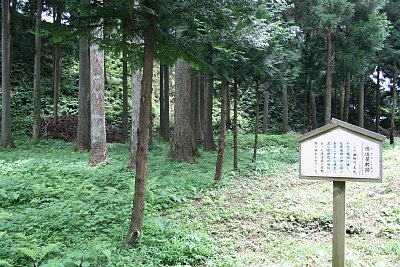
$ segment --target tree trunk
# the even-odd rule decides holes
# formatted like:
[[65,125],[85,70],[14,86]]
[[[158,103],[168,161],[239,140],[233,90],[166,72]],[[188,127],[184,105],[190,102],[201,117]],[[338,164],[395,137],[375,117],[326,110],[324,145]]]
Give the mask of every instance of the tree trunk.
[[[78,117],[77,134],[77,138],[75,150],[79,152],[90,150],[91,145],[90,140],[91,123],[90,98],[90,65],[89,46],[88,37],[83,35],[79,37],[79,82],[78,105]],[[81,0],[81,5],[89,5],[89,0]]]
[[269,82],[265,82],[264,100],[263,109],[263,134],[268,134],[269,122],[269,100],[270,96],[269,87],[270,86]]
[[309,107],[308,109],[309,103],[308,105],[309,97],[309,82],[310,78],[307,76],[305,80],[304,93],[303,111],[303,129],[302,133],[305,133],[307,130],[307,119],[309,119]]
[[41,39],[40,32],[41,22],[42,4],[42,0],[37,0],[37,9],[35,19],[35,45],[34,68],[34,118],[32,138],[34,142],[38,142],[40,138],[41,134],[41,93],[40,76],[40,72],[41,62],[40,64],[41,56]]
[[255,95],[256,101],[255,106],[256,104],[255,110],[255,114],[256,118],[255,123],[255,139],[254,143],[253,152],[252,162],[255,162],[257,159],[257,155],[258,143],[259,123],[259,86],[258,81],[256,85],[256,90]]
[[159,104],[160,121],[160,125],[159,132],[160,136],[164,139],[163,133],[164,135],[165,119],[165,111],[164,88],[164,64],[160,63],[160,67],[159,69],[160,75],[159,73],[160,85]]
[[283,85],[283,104],[282,121],[282,134],[287,134],[288,130],[288,94],[287,85],[285,82]]
[[205,110],[204,112],[205,98],[205,89],[204,74],[205,73],[201,72],[199,74],[199,113],[198,111],[199,119],[199,144],[202,144],[204,141],[204,118]]
[[128,63],[125,54],[123,61],[122,79],[123,89],[123,101],[122,120],[122,133],[124,140],[127,140],[128,136]]
[[170,83],[169,76],[169,69],[168,65],[164,65],[164,72],[163,70],[164,78],[164,103],[163,105],[164,109],[164,113],[163,117],[164,121],[163,126],[163,137],[164,141],[169,142],[170,140],[170,128],[169,107],[170,109],[169,102],[169,87],[170,89],[169,81]]
[[327,55],[326,76],[326,85],[325,106],[325,124],[329,123],[331,120],[331,110],[332,90],[332,79],[333,69],[332,58],[333,54],[332,41],[331,31],[327,29]]
[[196,149],[193,133],[191,119],[192,119],[191,94],[191,69],[188,64],[181,59],[178,59],[176,63],[175,74],[176,72],[175,80],[176,84],[175,93],[175,106],[174,125],[173,136],[169,152],[169,157],[175,160],[195,163],[196,159],[199,155]]
[[237,119],[238,99],[238,88],[237,79],[234,83],[234,105],[233,124],[233,132],[234,150],[234,154],[233,167],[236,172],[238,169],[238,130]]
[[230,129],[231,125],[230,109],[230,101],[231,103],[230,98],[231,98],[230,95],[230,91],[228,86],[227,97],[227,109],[226,113],[227,117],[227,129]]
[[[98,44],[92,43],[90,47],[90,78],[91,100],[91,141],[90,160],[89,162],[90,166],[95,166],[100,163],[107,161],[108,155],[106,137],[105,114],[105,108],[104,104],[105,92],[104,69],[104,51],[101,50]],[[96,28],[94,34],[98,38],[102,37],[102,28]]]
[[136,167],[137,154],[138,142],[138,135],[140,108],[140,101],[142,86],[141,81],[142,77],[142,73],[141,69],[137,69],[133,68],[132,71],[132,120],[131,139],[130,152],[131,158],[129,168],[135,169]]
[[311,123],[312,129],[316,129],[318,125],[317,124],[317,120],[316,103],[314,89],[314,84],[312,80],[311,82],[310,93],[310,97],[311,119]]
[[365,94],[364,85],[364,75],[362,74],[360,78],[359,93],[358,98],[359,96],[358,107],[358,116],[359,114],[358,122],[360,123],[358,123],[360,127],[364,128],[364,119],[365,101],[364,92]]
[[199,113],[199,99],[200,95],[199,90],[199,74],[193,70],[192,73],[192,84],[191,88],[192,92],[191,91],[192,97],[191,96],[192,104],[192,126],[193,136],[195,143],[196,146],[200,144],[201,143],[200,138],[200,129],[199,122],[200,124],[199,118],[200,120]]
[[[150,122],[149,120],[151,112],[150,108],[152,91],[153,73],[153,66],[154,52],[153,48],[154,42],[154,25],[150,24],[145,30],[144,35],[144,56],[143,75],[141,91],[141,102],[139,119],[138,142],[135,183],[135,190],[132,210],[131,223],[125,238],[125,243],[131,245],[137,242],[140,238],[142,234],[142,228],[145,203],[146,184],[147,172],[147,163],[149,140],[149,126]],[[145,1],[146,4],[151,1]]]
[[203,148],[204,146],[204,151],[214,151],[216,150],[216,146],[214,140],[213,134],[212,117],[213,98],[214,92],[214,80],[212,76],[206,74],[205,77],[205,90],[204,113],[204,141]]
[[380,133],[380,69],[380,64],[378,60],[377,73],[377,81],[375,93],[375,114],[376,112],[375,121],[375,131],[378,133]]
[[[58,119],[58,110],[60,94],[60,89],[61,69],[60,71],[61,65],[61,43],[58,41],[54,43],[53,68],[53,85],[52,83],[53,91],[53,110],[54,120],[57,121]],[[57,27],[61,27],[61,23],[62,11],[61,7],[59,5],[57,6],[56,23]]]
[[227,98],[228,84],[225,78],[222,79],[221,88],[221,113],[220,132],[220,136],[219,143],[218,154],[216,162],[216,170],[214,179],[217,180],[221,180],[223,163],[225,148],[226,131],[227,113],[226,115],[227,107]]
[[11,90],[10,86],[11,52],[11,45],[10,22],[10,8],[9,1],[2,1],[1,6],[2,4],[2,86],[2,107],[1,130],[1,146],[6,147],[15,147],[12,137],[11,122],[10,92]]
[[346,89],[345,88],[345,84],[343,83],[341,83],[340,88],[340,107],[339,105],[340,113],[340,120],[344,120],[345,98],[345,93]]
[[395,124],[395,119],[397,103],[397,80],[398,76],[397,71],[397,63],[395,58],[393,61],[393,76],[392,95],[391,117],[390,137],[390,144],[394,144],[394,140]]
[[350,105],[350,101],[351,85],[351,76],[349,72],[347,75],[347,79],[345,91],[344,109],[344,115],[343,119],[346,123],[348,121]]

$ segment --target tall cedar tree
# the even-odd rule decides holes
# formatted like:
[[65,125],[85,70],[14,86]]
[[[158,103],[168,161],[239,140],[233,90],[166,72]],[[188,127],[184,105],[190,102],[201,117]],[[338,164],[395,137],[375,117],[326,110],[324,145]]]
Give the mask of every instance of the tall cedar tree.
[[[90,73],[91,115],[91,145],[89,165],[94,166],[100,163],[106,162],[108,158],[107,144],[106,139],[105,112],[104,98],[105,98],[104,59],[104,52],[97,43],[93,42],[90,47]],[[103,35],[102,34],[102,27],[97,27],[94,31],[94,36],[101,39]]]
[[[58,40],[54,42],[53,47],[53,79],[52,83],[53,93],[53,108],[54,120],[57,121],[58,119],[58,110],[60,94],[60,90],[61,68],[61,42]],[[57,27],[61,27],[62,12],[62,8],[59,3],[55,6],[56,11],[55,18],[55,23]]]
[[132,120],[131,137],[130,152],[131,160],[130,158],[129,168],[134,169],[136,168],[137,155],[138,143],[138,133],[140,114],[141,104],[140,102],[142,86],[141,82],[142,76],[142,72],[141,68],[132,67],[132,109],[131,116]]
[[259,82],[256,82],[255,95],[255,124],[254,131],[255,137],[254,142],[253,153],[252,162],[256,162],[257,158],[257,152],[258,146],[259,140],[258,142],[259,134]]
[[212,122],[212,107],[213,103],[214,87],[214,79],[212,75],[206,74],[205,77],[205,88],[204,115],[204,144],[203,142],[204,151],[214,151],[216,150],[216,146],[214,140]]
[[234,102],[233,113],[234,111],[233,118],[233,134],[234,148],[234,152],[233,167],[235,171],[238,170],[238,124],[237,120],[238,114],[238,85],[237,80],[235,80],[233,85],[234,91]]
[[[143,75],[141,93],[141,100],[138,136],[138,146],[136,166],[135,188],[130,226],[125,237],[125,243],[131,245],[137,242],[140,238],[142,234],[142,228],[145,203],[147,168],[147,163],[149,140],[149,130],[151,110],[150,109],[151,105],[152,85],[153,79],[154,39],[154,23],[152,14],[149,13],[146,15],[148,23],[144,31],[144,56]],[[147,8],[152,9],[153,1],[149,0],[144,2]]]
[[[90,90],[90,63],[89,46],[88,37],[83,34],[79,36],[79,81],[78,104],[78,117],[77,134],[77,138],[75,150],[79,152],[90,150],[91,144],[90,136],[91,126]],[[82,6],[89,5],[89,0],[81,0],[80,3]]]
[[38,142],[40,138],[41,134],[41,86],[40,82],[41,54],[41,38],[40,33],[42,10],[42,0],[37,0],[37,6],[35,20],[35,45],[34,68],[34,117],[32,137],[34,142]]
[[192,117],[191,96],[191,69],[187,63],[181,59],[177,59],[175,70],[176,75],[175,79],[176,85],[175,91],[174,124],[173,136],[169,152],[169,157],[175,160],[194,163],[199,154],[196,148],[191,121]]
[[226,133],[227,113],[226,115],[227,107],[227,98],[228,84],[227,80],[224,78],[222,79],[221,88],[221,104],[220,131],[220,135],[218,153],[216,164],[216,170],[214,179],[217,180],[221,180],[222,176],[222,171],[224,155],[225,151]]
[[268,81],[264,83],[265,87],[264,95],[263,114],[263,134],[268,134],[269,122],[269,100],[270,96],[269,85],[270,85]]
[[6,147],[15,147],[12,137],[11,122],[10,92],[11,90],[10,85],[11,53],[11,45],[10,22],[10,8],[9,1],[2,1],[2,66],[2,107],[1,130],[1,146]]
[[394,144],[395,120],[397,103],[397,81],[398,77],[397,70],[397,63],[396,59],[393,59],[393,80],[391,93],[392,95],[391,115],[390,124],[390,144]]

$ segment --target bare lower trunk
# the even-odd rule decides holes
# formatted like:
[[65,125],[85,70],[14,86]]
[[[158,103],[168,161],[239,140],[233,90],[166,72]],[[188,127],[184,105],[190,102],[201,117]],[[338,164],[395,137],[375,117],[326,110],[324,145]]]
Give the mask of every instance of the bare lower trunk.
[[333,54],[332,41],[331,31],[329,29],[327,32],[327,55],[326,76],[326,85],[325,106],[325,124],[329,123],[331,119],[331,111],[332,91],[332,77],[333,69],[332,58]]
[[288,130],[288,96],[287,85],[285,82],[283,85],[283,104],[282,121],[282,134],[287,134]]
[[[90,79],[91,101],[91,145],[89,165],[94,166],[100,163],[107,161],[108,155],[106,138],[105,115],[105,107],[104,103],[105,93],[104,68],[104,51],[101,50],[98,44],[94,43],[90,45]],[[102,38],[102,32],[101,28],[96,28],[94,34],[98,37]]]
[[159,73],[160,71],[159,78],[159,87],[160,85],[159,101],[160,125],[159,132],[160,136],[163,137],[164,129],[165,125],[165,110],[164,91],[164,66],[161,62],[160,64]]
[[142,71],[139,69],[134,69],[133,67],[132,72],[132,121],[131,136],[130,155],[131,157],[129,167],[133,169],[136,168],[137,153],[138,143],[138,132],[139,124],[140,106],[140,102]]
[[164,65],[163,69],[164,79],[163,78],[164,84],[164,94],[163,99],[164,103],[163,105],[164,109],[163,120],[164,120],[162,138],[163,136],[164,141],[169,142],[170,140],[170,118],[169,107],[170,109],[169,102],[169,87],[170,89],[169,81],[170,83],[169,74],[169,69],[168,65]]
[[204,112],[205,102],[205,89],[204,74],[205,73],[201,72],[199,74],[199,110],[198,114],[199,118],[199,142],[197,143],[202,144],[204,141],[204,118],[205,110]]
[[341,83],[340,88],[340,107],[339,105],[340,113],[340,120],[344,120],[344,114],[345,98],[345,84],[343,83]]
[[364,119],[365,101],[364,92],[365,94],[364,85],[364,75],[361,75],[360,79],[359,92],[359,96],[358,94],[359,99],[358,104],[358,116],[359,114],[358,122],[359,126],[363,128],[364,126]]
[[130,226],[125,238],[125,243],[131,245],[137,242],[140,238],[142,234],[143,215],[144,215],[146,189],[147,167],[148,150],[149,142],[149,129],[151,110],[150,110],[153,76],[153,64],[154,54],[153,50],[154,40],[154,25],[148,25],[144,33],[144,58],[143,75],[141,93],[141,102],[139,122],[137,160],[136,165],[135,188]]
[[199,155],[196,149],[191,120],[192,119],[191,94],[191,69],[187,63],[181,59],[177,59],[175,72],[176,76],[175,81],[176,81],[175,96],[175,106],[173,138],[170,146],[169,157],[175,160],[194,163]]
[[204,118],[204,151],[212,151],[216,150],[216,146],[214,140],[213,134],[212,119],[212,112],[214,88],[214,80],[212,76],[208,75],[206,75],[205,80],[205,89]]
[[[53,91],[53,108],[54,120],[57,121],[59,116],[58,114],[58,110],[60,94],[60,86],[61,70],[60,72],[61,64],[61,43],[57,41],[54,45],[53,74],[53,85],[52,83]],[[62,11],[60,6],[57,6],[56,19],[56,25],[61,28],[61,21]]]
[[60,79],[61,55],[61,44],[57,42],[54,46],[54,56],[53,77],[53,106],[54,120],[57,121],[59,116],[58,114],[58,110],[60,94]]
[[219,146],[218,150],[218,154],[216,162],[216,170],[214,179],[216,180],[220,180],[222,176],[222,171],[225,148],[226,130],[227,113],[226,115],[227,107],[227,98],[228,84],[225,78],[222,79],[221,90],[221,112],[220,133]]
[[199,75],[196,71],[192,71],[192,87],[191,85],[192,93],[192,98],[191,96],[192,104],[192,119],[191,117],[192,126],[193,136],[196,146],[200,144],[201,143],[200,138],[200,127],[199,122],[200,124],[199,117],[199,99],[200,95],[199,88]]
[[127,140],[128,136],[128,67],[127,60],[125,57],[123,60],[122,83],[123,85],[123,101],[122,120],[122,133],[124,140]]
[[375,121],[375,131],[378,133],[380,133],[380,64],[378,61],[377,72],[377,81],[375,93],[375,114],[376,112]]
[[347,122],[348,121],[350,105],[350,101],[351,87],[351,76],[349,72],[347,75],[347,79],[345,91],[344,111],[344,115],[343,120]]
[[35,46],[34,69],[34,118],[32,138],[34,142],[38,142],[40,138],[41,134],[41,95],[40,74],[40,70],[41,62],[40,64],[41,54],[41,39],[40,32],[41,22],[42,4],[41,0],[37,0],[37,10],[35,22]]
[[268,134],[269,122],[269,100],[270,96],[269,87],[270,86],[269,82],[265,82],[264,100],[263,111],[263,134]]
[[233,167],[235,171],[238,170],[238,132],[237,121],[238,97],[238,85],[236,80],[234,83],[234,106],[233,125],[233,132],[234,150],[234,154]]
[[256,100],[255,106],[256,104],[255,111],[255,126],[254,131],[255,137],[254,141],[253,154],[252,160],[254,163],[257,159],[257,155],[258,143],[259,122],[259,86],[257,82],[256,88],[256,93],[255,91],[256,98],[255,96]]
[[393,82],[391,94],[392,94],[391,116],[390,137],[390,144],[394,144],[394,139],[395,123],[395,119],[397,104],[397,78],[398,80],[397,67],[396,61],[394,58],[393,63]]
[[317,119],[316,104],[315,95],[313,86],[313,82],[311,82],[310,94],[310,98],[311,118],[311,123],[312,129],[316,129],[317,127]]
[[[79,152],[90,150],[91,145],[90,140],[91,123],[90,106],[90,65],[89,44],[87,36],[79,36],[79,83],[78,106],[78,114],[77,137],[75,150]],[[89,0],[81,0],[81,5],[89,5]]]
[[10,8],[9,1],[2,1],[1,6],[2,4],[2,107],[1,130],[1,146],[6,147],[15,147],[12,137],[11,122],[10,92],[11,91],[10,87],[11,49],[10,19]]

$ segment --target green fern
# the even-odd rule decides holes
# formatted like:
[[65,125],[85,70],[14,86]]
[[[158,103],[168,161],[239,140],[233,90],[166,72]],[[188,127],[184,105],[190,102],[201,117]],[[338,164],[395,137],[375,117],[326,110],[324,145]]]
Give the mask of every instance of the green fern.
[[10,267],[13,265],[7,261],[8,260],[0,259],[0,266]]
[[30,258],[36,262],[34,263],[38,263],[42,261],[49,253],[56,252],[58,251],[58,245],[56,244],[48,244],[47,246],[41,247],[37,247],[33,249],[24,247],[18,249],[22,254]]

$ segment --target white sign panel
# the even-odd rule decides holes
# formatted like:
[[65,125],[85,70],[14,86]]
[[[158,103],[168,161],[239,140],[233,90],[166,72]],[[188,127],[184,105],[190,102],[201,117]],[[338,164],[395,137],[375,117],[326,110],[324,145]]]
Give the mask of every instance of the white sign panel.
[[338,128],[305,141],[301,145],[301,157],[300,176],[308,177],[350,178],[355,179],[374,179],[379,180],[381,177],[381,161],[380,144],[361,137],[345,130]]

